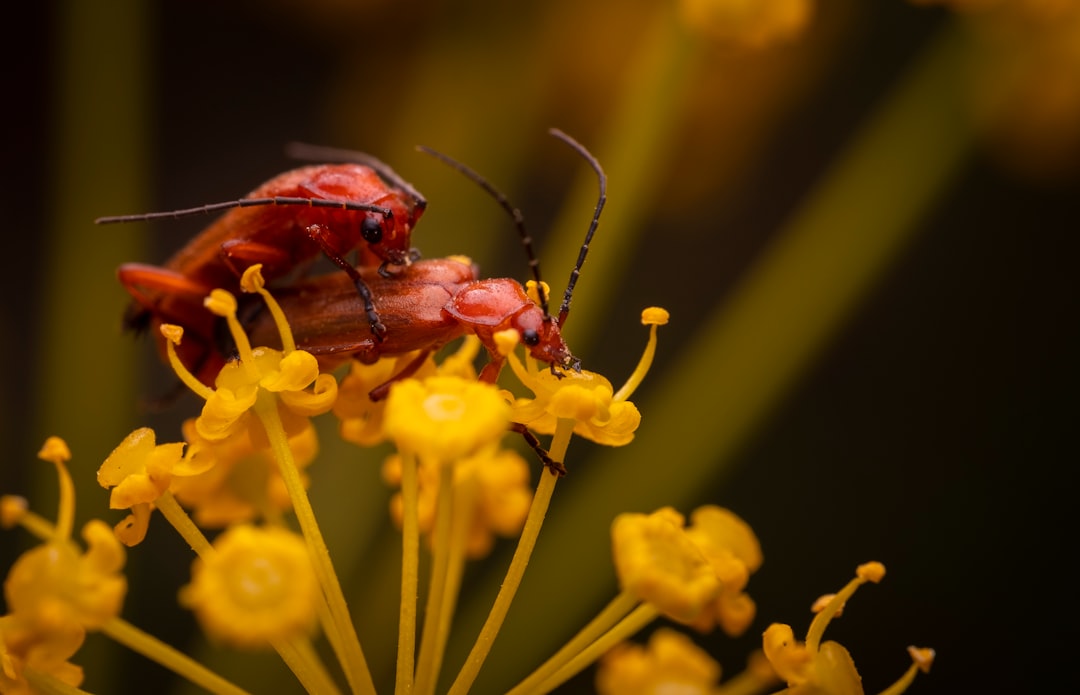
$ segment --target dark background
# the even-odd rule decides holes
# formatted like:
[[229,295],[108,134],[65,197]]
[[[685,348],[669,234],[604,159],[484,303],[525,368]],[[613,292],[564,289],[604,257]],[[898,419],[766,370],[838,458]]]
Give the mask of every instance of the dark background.
[[[1080,190],[1066,145],[1053,167],[1020,166],[991,147],[978,146],[918,223],[919,228],[813,364],[731,457],[713,489],[698,491],[699,501],[729,505],[750,522],[761,538],[767,561],[749,587],[759,606],[759,621],[742,640],[702,639],[731,675],[769,620],[789,621],[801,633],[814,597],[842,586],[857,563],[880,558],[891,570],[882,586],[866,588],[826,635],[850,647],[869,693],[885,687],[907,666],[903,648],[911,642],[936,647],[940,661],[910,692],[1041,692],[1070,684],[1076,599],[1068,567],[1075,550],[1074,487],[1078,328],[1075,273]],[[426,193],[432,207],[415,240],[428,257],[472,250],[454,228],[470,191],[410,149],[419,142],[453,153],[505,184],[540,242],[567,188],[570,160],[551,145],[543,129],[555,124],[589,144],[605,131],[606,89],[618,82],[618,31],[591,39],[585,30],[616,22],[617,4],[588,11],[578,31],[567,25],[565,46],[551,45],[544,85],[516,84],[514,70],[535,65],[513,52],[532,27],[552,24],[541,6],[509,9],[484,3],[334,4],[168,2],[146,9],[139,33],[146,48],[128,94],[105,74],[80,104],[62,96],[72,9],[57,3],[29,4],[20,31],[34,38],[8,57],[11,136],[4,141],[9,250],[4,254],[3,443],[3,492],[34,490],[34,453],[47,434],[64,434],[70,420],[51,420],[42,400],[67,398],[44,388],[41,375],[84,370],[95,349],[127,344],[114,322],[101,335],[69,334],[59,359],[46,330],[49,271],[57,267],[56,232],[67,211],[86,222],[78,234],[105,248],[120,237],[89,223],[94,215],[177,208],[236,197],[288,166],[280,146],[298,140],[364,149],[388,161]],[[774,111],[751,157],[742,158],[734,184],[709,164],[727,152],[719,135],[694,130],[710,117],[688,118],[657,180],[645,243],[630,253],[632,283],[617,290],[608,325],[590,348],[596,369],[610,375],[627,374],[642,342],[635,315],[647,303],[666,305],[675,319],[662,335],[655,380],[693,336],[694,320],[731,293],[776,232],[950,14],[897,1],[856,9],[849,2],[823,3],[806,42],[830,45],[820,73]],[[114,146],[110,131],[57,136],[75,108],[101,113],[101,102],[140,109],[143,131]],[[476,227],[498,249],[474,254],[492,274],[521,276],[520,252],[496,211]],[[186,220],[129,230],[144,246],[135,260],[161,261],[205,222]],[[164,549],[132,552],[132,574],[182,583],[189,559],[158,532]],[[105,423],[92,398],[75,416],[89,429],[82,460],[100,461],[128,430]],[[137,621],[172,642],[185,640],[190,621],[139,589],[129,600],[126,618],[160,608],[165,622]],[[491,74],[452,73],[420,95],[415,77],[443,49],[449,66],[493,65]],[[160,389],[163,373],[147,345],[137,345],[138,394]],[[86,152],[97,158],[81,164],[92,201],[71,205],[70,159]],[[117,25],[106,22],[75,28],[103,53],[111,50]],[[74,293],[75,310],[120,315],[124,294],[112,287],[111,306]],[[121,657],[114,679],[165,679],[135,658]],[[178,414],[144,414],[132,406],[121,422],[174,427]],[[507,172],[497,153],[511,146],[529,153],[526,168]],[[132,177],[112,170],[137,165],[133,195],[113,197]],[[689,241],[694,252],[666,258],[671,238]],[[80,518],[95,514],[104,497],[80,500]],[[566,692],[590,691],[590,673],[567,685]],[[6,557],[25,546],[10,533],[2,539]],[[707,427],[707,404],[683,404]],[[628,61],[637,47],[631,32],[622,48]],[[48,470],[42,500],[54,499]],[[521,139],[523,112],[535,126]],[[558,591],[574,591],[572,571]],[[111,278],[112,264],[92,272]],[[664,461],[660,475],[677,473]],[[708,111],[707,93],[695,105]]]

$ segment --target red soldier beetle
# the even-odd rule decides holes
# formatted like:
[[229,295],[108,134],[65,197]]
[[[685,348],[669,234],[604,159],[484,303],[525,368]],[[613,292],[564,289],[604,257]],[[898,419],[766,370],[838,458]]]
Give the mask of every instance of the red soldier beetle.
[[[407,266],[418,258],[418,252],[411,247],[411,232],[426,207],[425,199],[387,165],[364,153],[349,153],[349,162],[305,166],[284,173],[265,182],[242,199],[176,211],[97,218],[99,224],[174,218],[223,210],[227,211],[161,266],[131,263],[119,267],[117,276],[134,300],[125,315],[125,327],[141,331],[167,322],[185,326],[191,339],[181,358],[202,372],[201,362],[214,345],[207,339],[213,329],[202,303],[206,295],[215,287],[238,292],[240,275],[251,265],[261,263],[264,276],[269,283],[300,271],[322,253],[338,266],[351,270],[354,265],[344,258],[355,249],[357,266],[377,266],[381,276],[389,277],[388,266]],[[363,302],[369,330],[378,340],[387,330],[379,319],[368,283],[353,276],[355,290]]]
[[[596,171],[599,183],[599,199],[577,261],[571,274],[557,321],[550,314],[538,264],[520,212],[483,178],[458,162],[424,147],[423,151],[436,156],[482,186],[512,215],[528,257],[540,301],[539,305],[528,297],[520,282],[510,279],[478,279],[476,268],[452,259],[421,261],[401,270],[391,282],[380,278],[371,268],[347,269],[347,277],[337,273],[295,283],[274,293],[290,324],[297,347],[315,355],[324,369],[332,369],[353,357],[369,364],[380,358],[421,350],[420,355],[390,381],[412,374],[430,353],[466,333],[476,334],[491,358],[479,378],[494,383],[506,359],[496,349],[494,334],[507,329],[517,330],[520,341],[534,358],[550,365],[553,374],[559,368],[580,370],[580,361],[571,354],[560,333],[569,313],[570,299],[606,200],[606,178],[597,160],[581,145],[557,129],[550,132],[576,150]],[[349,279],[370,282],[379,312],[389,329],[381,342],[366,333],[355,319],[361,308],[355,292],[350,291]],[[255,345],[276,335],[268,316],[249,316],[248,327]],[[371,392],[375,401],[387,394],[389,382]]]

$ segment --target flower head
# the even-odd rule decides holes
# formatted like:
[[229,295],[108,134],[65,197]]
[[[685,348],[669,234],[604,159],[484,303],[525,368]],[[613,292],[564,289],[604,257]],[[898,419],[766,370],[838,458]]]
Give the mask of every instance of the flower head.
[[181,443],[157,445],[154,431],[149,428],[140,428],[128,435],[106,459],[98,470],[97,479],[101,486],[110,490],[110,509],[131,509],[132,513],[115,527],[116,534],[125,545],[133,546],[141,542],[145,537],[154,503],[168,488],[175,468],[181,463],[185,446]]
[[488,384],[450,376],[437,376],[421,380],[408,379],[394,384],[387,400],[383,426],[385,434],[396,443],[399,449],[417,454],[422,461],[449,463],[473,454],[498,440],[509,428],[509,408],[495,387]]
[[763,563],[763,555],[757,539],[749,525],[731,511],[714,505],[697,508],[691,515],[691,524],[686,533],[709,561],[721,584],[721,589],[710,609],[702,613],[692,626],[703,632],[711,631],[717,623],[727,634],[734,636],[741,634],[748,628],[756,613],[756,604],[744,591],[750,576]]
[[656,693],[678,693],[682,695],[706,695],[714,690],[721,674],[721,666],[684,634],[665,628],[660,628],[653,632],[646,647],[628,642],[619,645],[607,653],[600,662],[596,680],[597,691],[602,695],[648,695]]
[[181,590],[180,602],[193,610],[210,637],[238,647],[254,648],[309,633],[315,625],[319,587],[304,541],[293,533],[274,527],[261,528],[248,525],[236,525],[224,532],[214,542],[214,552],[194,561],[192,581]]
[[320,374],[316,358],[308,352],[296,349],[291,331],[278,304],[264,287],[261,274],[261,265],[256,264],[246,270],[241,280],[241,287],[248,292],[256,292],[262,295],[281,335],[282,350],[260,347],[252,348],[236,315],[237,307],[235,297],[224,290],[213,290],[204,303],[211,312],[225,319],[239,355],[237,359],[226,364],[217,377],[214,390],[204,387],[182,364],[176,355],[175,346],[181,342],[183,330],[179,327],[166,324],[160,329],[167,340],[167,349],[171,364],[181,379],[206,400],[203,410],[196,423],[199,435],[206,440],[221,440],[246,427],[262,430],[251,423],[251,412],[261,394],[276,396],[288,432],[291,426],[300,427],[299,419],[329,411],[336,397],[338,384],[332,375]]
[[[185,460],[190,464],[183,475],[175,474],[169,489],[179,502],[191,510],[196,523],[206,528],[219,528],[234,523],[248,522],[290,509],[291,501],[278,465],[269,448],[253,441],[246,430],[224,440],[212,441],[200,437],[194,419],[189,419],[182,425],[189,453]],[[305,418],[287,440],[298,469],[305,469],[314,459],[318,450],[318,441],[314,426]]]
[[10,611],[29,624],[45,627],[75,624],[87,629],[96,629],[119,613],[127,587],[125,577],[120,573],[125,559],[124,550],[110,528],[103,521],[93,520],[84,525],[82,535],[89,548],[83,553],[71,543],[55,541],[40,545],[24,553],[13,565],[4,584],[4,594]]
[[[508,392],[506,397],[513,402],[512,420],[540,433],[552,434],[559,419],[574,420],[574,433],[597,443],[613,446],[621,446],[630,443],[641,420],[639,410],[628,399],[647,373],[655,353],[657,326],[667,323],[668,315],[663,309],[651,308],[642,312],[642,322],[650,327],[650,337],[639,364],[624,386],[616,392],[609,381],[602,375],[584,370],[580,372],[570,371],[555,375],[548,369],[541,369],[530,359],[523,365],[511,351],[508,356],[511,367],[521,382],[534,393],[534,397],[514,399]],[[508,332],[510,338],[517,337]]]
[[692,622],[698,619],[719,593],[721,588],[720,582],[708,560],[686,534],[684,517],[669,506],[650,514],[626,513],[617,516],[612,525],[612,546],[617,575],[622,588],[646,602],[652,604],[663,614],[679,622]]
[[[842,695],[863,695],[861,680],[850,654],[844,647],[834,641],[820,642],[827,624],[837,616],[845,603],[861,585],[867,582],[879,583],[886,571],[881,563],[871,562],[859,566],[856,571],[856,577],[822,606],[811,624],[804,643],[797,641],[790,626],[774,622],[764,631],[763,646],[765,654],[781,679],[787,682],[789,687],[785,692],[795,695],[816,695],[823,693]],[[887,691],[892,695],[902,693],[912,681],[917,671],[927,672],[933,660],[933,650],[909,647],[909,654],[913,660],[912,667]]]

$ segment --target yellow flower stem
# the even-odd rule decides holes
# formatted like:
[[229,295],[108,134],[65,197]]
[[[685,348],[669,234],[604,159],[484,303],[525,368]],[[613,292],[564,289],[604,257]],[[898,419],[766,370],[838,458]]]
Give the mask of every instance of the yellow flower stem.
[[771,692],[780,682],[774,671],[769,667],[762,669],[751,665],[713,690],[710,695],[758,695],[767,691]]
[[89,695],[86,691],[61,681],[48,673],[37,671],[31,668],[27,668],[23,670],[23,675],[32,688],[32,692],[36,695]]
[[253,409],[262,423],[289,494],[298,523],[309,548],[315,571],[329,607],[333,630],[337,630],[339,639],[331,641],[353,693],[375,694],[373,679],[364,656],[337,576],[333,568],[329,553],[296,464],[277,410],[277,397],[261,389]]
[[[18,525],[39,540],[44,541],[51,541],[55,539],[55,528],[51,521],[30,510],[25,510],[18,520]],[[75,545],[73,541],[69,541],[74,548]]]
[[636,367],[622,387],[612,395],[612,401],[626,401],[641,383],[650,369],[655,356],[657,341],[657,325],[650,325],[648,341]]
[[[477,485],[474,478],[470,477],[464,480],[454,482],[449,499],[452,512],[445,521],[441,519],[445,497],[440,496],[438,504],[440,513],[436,521],[434,544],[435,556],[431,586],[417,672],[416,694],[429,695],[435,691],[444,656],[465,563],[466,542],[472,521],[473,503]],[[438,601],[431,600],[438,593]],[[445,523],[445,531],[439,527]],[[440,494],[445,494],[441,487]]]
[[184,539],[197,554],[202,556],[213,550],[211,544],[202,532],[195,524],[169,491],[165,491],[156,502],[156,506],[165,518]]
[[204,400],[209,400],[214,393],[213,389],[201,383],[183,364],[180,360],[176,352],[175,346],[172,338],[167,335],[166,348],[168,360],[173,371],[188,388],[195,394]]
[[397,667],[394,693],[403,694],[412,692],[414,675],[419,563],[418,483],[418,460],[414,453],[402,452],[402,502],[403,506],[402,549],[402,574],[399,621]]
[[70,474],[62,460],[54,460],[54,464],[59,478],[59,497],[57,519],[54,533],[57,540],[70,540],[74,522],[75,500],[75,490]]
[[914,680],[919,670],[918,664],[913,663],[901,677],[897,681],[887,688],[879,693],[879,695],[900,695],[908,689]]
[[531,694],[540,695],[551,691],[588,667],[613,647],[631,637],[658,617],[659,613],[655,607],[650,604],[642,604],[614,627],[590,644],[551,676],[529,691]]
[[843,608],[847,602],[855,592],[866,580],[856,576],[844,586],[815,616],[808,629],[805,641],[806,649],[811,653],[816,653],[819,648],[821,639],[828,624]]
[[509,695],[524,695],[532,692],[535,687],[549,678],[621,620],[640,603],[640,599],[624,590],[614,599],[587,625],[536,670],[506,694]]
[[[463,695],[469,691],[489,653],[523,577],[544,520],[558,477],[549,468],[545,467],[533,499],[527,519],[509,568],[490,612],[462,668],[450,689],[448,695]],[[567,419],[558,419],[549,452],[553,460],[563,462],[576,421]]]
[[114,617],[104,624],[100,630],[109,637],[216,695],[244,695],[245,691],[218,675],[190,657],[146,633],[120,618]]
[[432,566],[419,654],[416,671],[415,694],[428,695],[434,692],[436,676],[432,671],[436,661],[437,631],[441,616],[443,603],[446,598],[446,584],[450,558],[449,547],[451,524],[454,508],[454,464],[440,466],[439,475],[439,485],[436,507],[436,516],[432,539]]
[[290,640],[274,640],[273,646],[282,659],[304,687],[305,692],[323,695],[340,695],[340,691],[325,668],[321,660],[308,639],[304,638]]

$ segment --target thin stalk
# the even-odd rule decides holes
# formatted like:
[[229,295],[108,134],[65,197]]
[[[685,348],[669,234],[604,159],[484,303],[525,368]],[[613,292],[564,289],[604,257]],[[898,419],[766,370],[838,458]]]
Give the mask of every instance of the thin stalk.
[[296,464],[277,410],[277,398],[268,392],[261,391],[253,409],[262,423],[269,440],[291,500],[300,528],[309,548],[315,571],[330,609],[332,621],[340,640],[331,642],[340,649],[336,653],[353,692],[374,695],[375,688],[337,576],[334,570],[329,553]]
[[[541,528],[559,476],[545,467],[539,483],[520,539],[506,576],[486,621],[458,676],[451,687],[448,695],[463,695],[469,691],[489,653],[523,577]],[[571,420],[559,419],[551,445],[550,456],[557,461],[564,461],[575,422]]]

